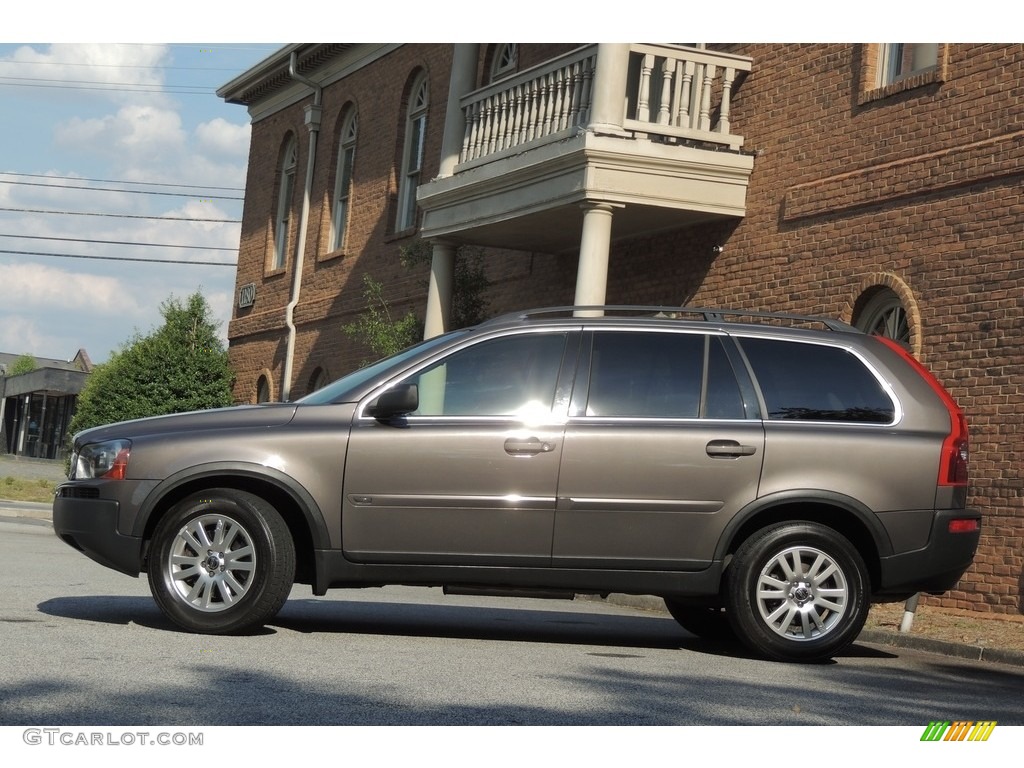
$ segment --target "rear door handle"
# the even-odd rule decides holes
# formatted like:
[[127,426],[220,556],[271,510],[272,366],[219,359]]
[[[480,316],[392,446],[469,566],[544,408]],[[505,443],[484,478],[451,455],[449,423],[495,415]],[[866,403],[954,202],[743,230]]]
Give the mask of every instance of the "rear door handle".
[[554,451],[554,444],[534,437],[524,439],[516,438],[508,438],[504,443],[505,452],[510,455],[517,456],[527,456]]
[[717,458],[737,458],[741,456],[747,456],[756,454],[756,447],[751,445],[744,445],[734,440],[712,440],[706,446],[706,452],[710,457]]

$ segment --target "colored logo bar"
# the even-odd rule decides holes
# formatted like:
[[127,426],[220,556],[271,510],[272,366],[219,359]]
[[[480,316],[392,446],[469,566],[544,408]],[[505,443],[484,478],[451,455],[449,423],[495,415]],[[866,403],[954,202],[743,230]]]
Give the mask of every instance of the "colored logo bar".
[[921,741],[987,741],[998,721],[981,721],[977,722],[969,721],[931,721],[921,736]]

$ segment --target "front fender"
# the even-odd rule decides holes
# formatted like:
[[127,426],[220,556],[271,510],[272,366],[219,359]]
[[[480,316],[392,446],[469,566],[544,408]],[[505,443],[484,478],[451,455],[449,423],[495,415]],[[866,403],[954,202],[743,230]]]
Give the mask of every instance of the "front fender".
[[314,498],[301,483],[280,470],[260,464],[227,461],[202,464],[182,470],[162,480],[154,487],[140,507],[132,528],[131,536],[148,537],[155,525],[149,524],[155,512],[165,506],[169,499],[172,503],[186,494],[188,489],[198,484],[213,487],[220,485],[232,486],[240,484],[247,489],[254,483],[266,484],[287,495],[301,513],[305,521],[315,549],[327,549],[332,547],[329,531],[322,511]]

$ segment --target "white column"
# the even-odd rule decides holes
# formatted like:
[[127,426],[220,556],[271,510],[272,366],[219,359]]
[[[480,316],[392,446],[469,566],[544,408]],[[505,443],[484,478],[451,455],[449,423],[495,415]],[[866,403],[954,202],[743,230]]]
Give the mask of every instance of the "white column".
[[[606,301],[607,281],[613,210],[617,206],[606,203],[588,203],[583,205],[584,215],[574,304],[578,306],[591,305],[603,305]],[[581,311],[576,314],[583,316],[600,316],[601,311]]]
[[[439,172],[439,177],[452,176],[459,160],[465,129],[465,117],[460,105],[461,97],[474,89],[479,53],[479,44],[463,43],[454,45]],[[447,332],[450,325],[456,245],[450,243],[434,241],[424,325],[424,340]]]
[[447,177],[452,175],[459,160],[465,132],[465,116],[460,104],[461,98],[474,89],[479,55],[479,44],[471,43],[454,44],[444,130],[442,140],[442,148],[439,171],[439,177]]
[[596,69],[593,85],[593,99],[589,129],[595,133],[626,135],[622,125],[625,114],[625,101],[629,60],[629,44],[598,43],[598,48]]
[[454,267],[456,248],[454,244],[442,241],[434,241],[424,327],[424,340],[443,334],[450,329]]

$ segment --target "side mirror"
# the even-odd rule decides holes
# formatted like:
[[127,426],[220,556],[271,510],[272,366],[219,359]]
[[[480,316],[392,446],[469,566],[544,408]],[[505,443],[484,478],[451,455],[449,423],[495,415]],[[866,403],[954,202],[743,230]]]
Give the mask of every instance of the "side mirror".
[[419,407],[418,388],[416,384],[409,383],[397,386],[381,394],[367,406],[366,413],[376,419],[383,420],[413,412]]

